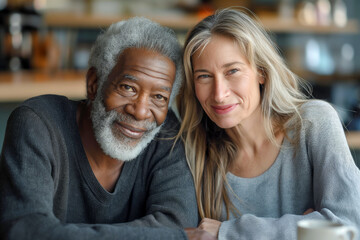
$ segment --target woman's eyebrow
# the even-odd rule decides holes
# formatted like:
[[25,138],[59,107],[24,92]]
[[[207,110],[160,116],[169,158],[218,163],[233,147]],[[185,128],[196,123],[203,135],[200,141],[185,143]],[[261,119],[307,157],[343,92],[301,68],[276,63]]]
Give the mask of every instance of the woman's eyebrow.
[[208,70],[204,69],[198,69],[193,71],[195,72],[193,73],[200,72],[210,72]]
[[[227,63],[223,65],[222,64],[222,68],[226,68],[231,66],[234,65],[238,64],[242,65],[246,65],[242,62],[238,61],[234,61],[234,62]],[[208,70],[204,69],[198,69],[193,71],[195,72],[193,73],[202,72],[209,72]]]
[[227,63],[222,66],[222,68],[230,67],[230,66],[238,64],[242,65],[246,65],[242,62],[237,61],[233,62]]

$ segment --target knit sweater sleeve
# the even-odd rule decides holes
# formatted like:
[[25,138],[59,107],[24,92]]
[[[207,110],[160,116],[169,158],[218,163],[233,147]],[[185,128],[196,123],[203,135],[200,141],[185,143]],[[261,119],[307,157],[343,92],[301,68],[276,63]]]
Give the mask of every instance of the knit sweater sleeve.
[[186,239],[185,231],[178,229],[125,226],[117,226],[110,224],[68,224],[60,221],[53,212],[54,202],[53,198],[55,189],[56,163],[54,157],[56,149],[51,145],[55,143],[51,137],[50,130],[41,118],[31,108],[23,106],[15,110],[9,118],[1,156],[0,172],[0,239],[108,239]]
[[146,211],[147,215],[134,221],[125,224],[135,226],[159,226],[164,225],[172,227],[176,227],[180,226],[184,228],[195,227],[198,225],[198,211],[197,207],[194,183],[191,173],[186,161],[185,152],[182,141],[177,141],[175,145],[173,138],[177,132],[179,124],[173,112],[169,111],[165,126],[162,129],[160,133],[156,138],[156,144],[145,154],[151,156],[147,162],[142,166],[147,171],[141,176],[145,178],[147,192]]
[[[347,143],[342,125],[336,112],[330,104],[322,101],[311,101],[306,104],[303,116],[304,122],[303,129],[300,138],[301,151],[306,151],[308,158],[301,161],[309,161],[312,168],[308,172],[303,170],[304,178],[312,178],[313,187],[312,192],[314,212],[306,215],[302,215],[289,213],[278,218],[266,217],[258,217],[252,214],[244,214],[241,217],[222,222],[219,233],[219,239],[264,239],[268,240],[291,239],[296,239],[297,221],[304,219],[327,219],[345,224],[354,225],[359,229],[360,225],[360,170],[356,167]],[[301,199],[287,199],[294,204],[301,201]]]

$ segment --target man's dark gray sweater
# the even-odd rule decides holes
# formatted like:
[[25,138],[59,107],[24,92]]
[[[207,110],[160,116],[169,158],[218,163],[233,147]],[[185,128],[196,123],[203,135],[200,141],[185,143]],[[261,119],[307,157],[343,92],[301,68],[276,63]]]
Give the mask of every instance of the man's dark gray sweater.
[[0,239],[7,239],[187,239],[182,227],[196,227],[198,221],[195,192],[191,175],[185,160],[184,150],[180,140],[172,150],[173,141],[164,139],[177,130],[178,123],[174,114],[170,111],[161,131],[143,152],[135,159],[124,164],[121,174],[112,193],[107,192],[98,182],[92,171],[83,148],[76,120],[76,110],[79,103],[60,96],[48,95],[30,99],[14,110],[9,119],[1,155],[0,170]]

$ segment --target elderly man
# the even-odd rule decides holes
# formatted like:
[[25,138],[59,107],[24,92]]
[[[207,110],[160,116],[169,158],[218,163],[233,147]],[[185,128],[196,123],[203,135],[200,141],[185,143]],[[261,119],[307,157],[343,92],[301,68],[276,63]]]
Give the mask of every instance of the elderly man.
[[168,110],[182,82],[182,72],[181,49],[172,31],[144,18],[135,18],[113,24],[107,31],[98,37],[91,52],[87,77],[87,100],[76,102],[61,96],[49,95],[36,97],[26,101],[12,113],[9,119],[1,156],[0,175],[0,239],[168,239],[186,239],[185,227],[196,227],[198,222],[195,193],[192,178],[185,160],[183,147],[179,141],[176,145],[170,138],[175,135],[178,122],[173,112]]

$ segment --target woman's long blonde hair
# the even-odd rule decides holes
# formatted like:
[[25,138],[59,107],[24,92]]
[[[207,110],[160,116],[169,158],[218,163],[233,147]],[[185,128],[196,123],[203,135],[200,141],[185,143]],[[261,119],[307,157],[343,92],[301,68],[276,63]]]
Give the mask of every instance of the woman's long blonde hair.
[[235,157],[239,149],[231,140],[227,134],[207,117],[196,97],[194,88],[192,62],[192,54],[206,45],[214,34],[228,36],[238,43],[244,55],[248,60],[251,66],[263,75],[265,82],[261,90],[261,106],[266,132],[270,140],[275,143],[274,129],[286,132],[291,129],[298,129],[301,124],[301,117],[298,109],[307,99],[300,89],[300,79],[290,71],[279,54],[277,49],[264,29],[259,23],[242,10],[229,8],[218,11],[214,14],[204,19],[199,23],[188,33],[184,49],[185,84],[177,97],[177,105],[182,122],[180,131],[177,137],[184,141],[187,159],[191,169],[194,179],[200,216],[220,220],[223,204],[224,202],[228,218],[230,210],[236,214],[236,210],[230,201],[226,189],[226,173],[230,163]]

